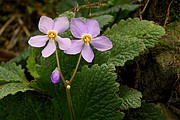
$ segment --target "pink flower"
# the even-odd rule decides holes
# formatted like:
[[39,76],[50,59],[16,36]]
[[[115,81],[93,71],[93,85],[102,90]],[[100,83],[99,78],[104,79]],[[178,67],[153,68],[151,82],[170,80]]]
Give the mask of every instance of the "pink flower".
[[61,50],[65,50],[69,48],[71,44],[71,40],[68,38],[61,38],[58,34],[63,32],[68,29],[69,25],[69,21],[68,21],[67,17],[61,17],[54,20],[51,19],[51,18],[44,16],[43,15],[40,19],[39,24],[38,26],[40,31],[47,35],[38,35],[30,38],[28,42],[31,46],[36,47],[41,47],[45,46],[47,41],[50,41],[46,44],[48,45],[42,50],[42,56],[44,57],[48,57],[55,52],[56,48],[56,46],[55,42],[58,42],[59,47]]
[[88,62],[92,62],[93,58],[94,58],[94,54],[91,48],[90,44],[96,49],[99,51],[106,51],[112,48],[112,43],[107,37],[103,36],[96,37],[100,34],[100,28],[99,23],[95,20],[90,20],[86,22],[82,20],[79,18],[72,18],[71,22],[70,23],[70,30],[72,34],[75,38],[77,38],[80,40],[72,40],[72,43],[69,49],[65,50],[64,52],[68,54],[77,54],[81,52],[82,52],[82,57]]

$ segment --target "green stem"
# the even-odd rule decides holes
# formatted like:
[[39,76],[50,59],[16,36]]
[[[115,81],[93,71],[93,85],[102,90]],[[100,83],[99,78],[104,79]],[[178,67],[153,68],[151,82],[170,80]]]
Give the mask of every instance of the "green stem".
[[77,64],[73,73],[73,75],[72,75],[70,80],[69,81],[71,85],[72,81],[74,78],[79,66],[82,54],[83,53],[80,53]]
[[65,85],[66,85],[66,82],[63,75],[60,67],[58,54],[58,49],[56,47],[56,59],[59,72],[62,80]]
[[[66,89],[66,92],[68,103],[69,108],[72,120],[75,120],[75,116],[73,108],[71,99],[70,88],[66,87],[69,85],[70,87],[70,82],[67,80],[65,80],[61,70],[59,60],[58,54],[58,50],[56,47],[56,59],[59,72],[62,80]],[[80,62],[76,63],[79,64],[79,63]],[[56,42],[55,43],[56,45]]]
[[75,116],[72,103],[71,99],[70,88],[68,89],[66,85],[66,91],[68,103],[69,108],[71,115],[71,119],[74,120],[75,120]]

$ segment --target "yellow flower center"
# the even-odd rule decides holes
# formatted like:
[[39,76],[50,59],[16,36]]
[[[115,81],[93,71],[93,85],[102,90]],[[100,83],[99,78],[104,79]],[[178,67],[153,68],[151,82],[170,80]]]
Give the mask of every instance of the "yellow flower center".
[[82,41],[85,43],[90,43],[92,39],[92,36],[89,34],[86,34],[82,35]]
[[56,31],[52,30],[49,30],[47,35],[48,35],[49,40],[55,40],[55,39],[57,35]]

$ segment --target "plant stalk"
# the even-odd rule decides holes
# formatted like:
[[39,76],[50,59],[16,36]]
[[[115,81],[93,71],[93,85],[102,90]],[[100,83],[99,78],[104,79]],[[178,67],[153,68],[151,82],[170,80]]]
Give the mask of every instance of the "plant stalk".
[[68,103],[69,108],[71,115],[71,119],[74,120],[75,120],[75,116],[72,103],[71,98],[70,89],[67,88],[67,85],[66,87],[66,91]]
[[[75,75],[77,72],[80,62],[82,55],[81,53],[80,53],[76,66],[72,76],[71,75],[71,79],[68,81],[67,79],[66,81],[62,73],[60,66],[58,54],[58,50],[56,47],[56,59],[59,72],[62,80],[66,89],[66,93],[68,102],[69,110],[70,110],[71,118],[73,120],[75,120],[75,116],[72,103],[70,91],[70,83],[71,85],[73,78],[74,80]],[[56,45],[56,42],[55,43]]]
[[60,72],[60,76],[64,84],[66,85],[66,82],[63,75],[60,67],[58,54],[58,49],[56,47],[56,58],[59,74]]
[[72,75],[70,80],[69,81],[71,85],[72,81],[74,78],[79,66],[82,54],[83,53],[80,53],[77,63],[77,64],[73,73],[73,75]]

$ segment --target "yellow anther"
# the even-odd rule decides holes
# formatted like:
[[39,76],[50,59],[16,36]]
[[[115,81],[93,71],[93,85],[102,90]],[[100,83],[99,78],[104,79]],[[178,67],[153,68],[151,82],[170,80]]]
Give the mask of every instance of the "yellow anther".
[[49,30],[47,36],[48,34],[48,38],[51,40],[55,40],[55,39],[57,35],[56,31],[52,30]]
[[84,34],[82,37],[82,41],[86,43],[90,43],[92,39],[92,36],[89,34]]

